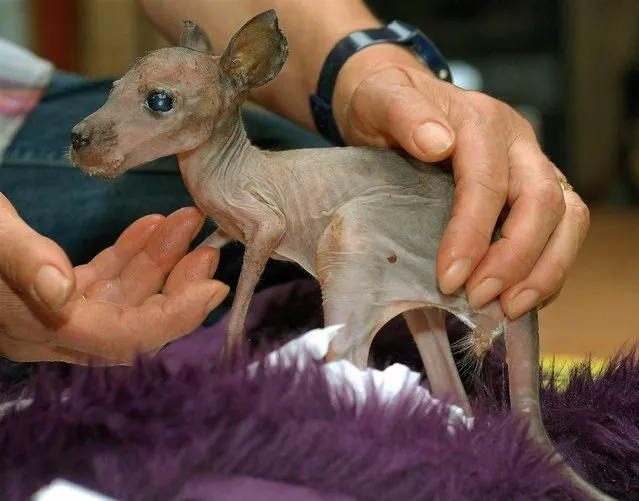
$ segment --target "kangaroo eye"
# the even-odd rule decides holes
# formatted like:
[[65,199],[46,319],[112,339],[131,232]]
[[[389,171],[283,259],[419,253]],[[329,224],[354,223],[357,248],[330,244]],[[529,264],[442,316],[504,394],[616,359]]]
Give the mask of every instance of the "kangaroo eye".
[[153,91],[147,96],[146,105],[149,109],[155,112],[164,113],[171,111],[173,108],[174,100],[172,96],[168,93],[163,91]]

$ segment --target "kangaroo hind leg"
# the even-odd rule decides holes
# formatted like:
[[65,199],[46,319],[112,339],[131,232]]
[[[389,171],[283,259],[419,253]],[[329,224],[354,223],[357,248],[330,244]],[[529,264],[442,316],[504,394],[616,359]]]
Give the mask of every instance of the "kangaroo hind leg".
[[513,413],[524,420],[528,425],[528,436],[545,451],[554,454],[554,459],[559,463],[563,473],[572,483],[583,491],[592,501],[615,501],[610,497],[590,484],[573,470],[561,457],[554,447],[544,427],[540,410],[539,391],[540,378],[539,369],[539,342],[537,310],[533,311],[508,324],[505,332],[510,400]]
[[460,407],[467,416],[472,416],[472,409],[455,364],[447,334],[444,311],[433,307],[425,307],[404,312],[404,317],[417,347],[426,371],[433,395],[437,398],[450,399],[452,403]]

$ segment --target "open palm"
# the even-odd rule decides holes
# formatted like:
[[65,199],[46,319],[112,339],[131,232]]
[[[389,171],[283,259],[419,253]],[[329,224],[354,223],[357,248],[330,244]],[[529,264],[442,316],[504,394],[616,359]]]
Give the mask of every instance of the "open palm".
[[16,292],[0,280],[0,353],[14,361],[60,361],[77,363],[120,364],[130,363],[139,353],[154,353],[171,341],[196,329],[208,314],[221,303],[228,293],[228,286],[210,279],[218,264],[219,251],[211,248],[201,248],[187,254],[190,243],[203,225],[203,216],[196,208],[184,208],[168,216],[152,215],[141,218],[124,231],[115,244],[103,251],[87,264],[74,268],[75,290],[62,310],[53,312],[36,303],[28,295]]

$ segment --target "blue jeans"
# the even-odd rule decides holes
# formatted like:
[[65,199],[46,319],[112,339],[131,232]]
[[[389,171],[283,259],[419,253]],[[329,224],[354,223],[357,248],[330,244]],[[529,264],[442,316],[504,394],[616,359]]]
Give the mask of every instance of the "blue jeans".
[[[57,72],[43,99],[29,117],[10,146],[0,166],[0,189],[14,205],[23,219],[37,231],[58,243],[68,254],[74,265],[82,264],[113,243],[125,228],[138,218],[151,213],[168,214],[179,208],[194,204],[181,179],[175,156],[166,157],[129,171],[113,182],[91,178],[70,165],[66,157],[71,127],[104,104],[113,81],[106,79],[86,79],[75,75]],[[253,110],[244,110],[243,117],[247,132],[253,143],[265,149],[285,149],[329,146],[326,141],[282,118],[269,113]],[[231,245],[222,250],[219,268],[215,276],[234,288],[238,278],[242,260],[242,246]],[[259,287],[292,280],[303,275],[298,266],[274,261],[269,264]],[[233,296],[232,292],[225,302],[205,323],[210,324],[228,308]],[[215,229],[212,223],[207,223],[193,246]]]

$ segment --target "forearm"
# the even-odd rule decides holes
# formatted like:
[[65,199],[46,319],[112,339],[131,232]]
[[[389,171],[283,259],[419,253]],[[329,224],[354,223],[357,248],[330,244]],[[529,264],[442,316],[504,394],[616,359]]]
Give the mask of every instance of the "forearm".
[[[338,40],[353,31],[382,25],[360,0],[180,0],[140,0],[147,14],[163,34],[175,43],[179,39],[184,19],[190,19],[201,25],[210,37],[215,53],[220,54],[235,31],[253,16],[270,8],[276,9],[282,30],[289,42],[289,58],[281,73],[275,80],[252,93],[252,98],[265,107],[308,128],[313,129],[308,100],[309,93],[314,92],[321,67],[328,53]],[[350,60],[340,74],[340,80],[347,80],[349,73],[363,73],[358,70],[371,65],[380,65],[379,61],[403,59],[414,61],[413,57],[403,50],[393,46],[386,46],[367,49]],[[348,88],[348,84],[338,82],[339,87]]]

